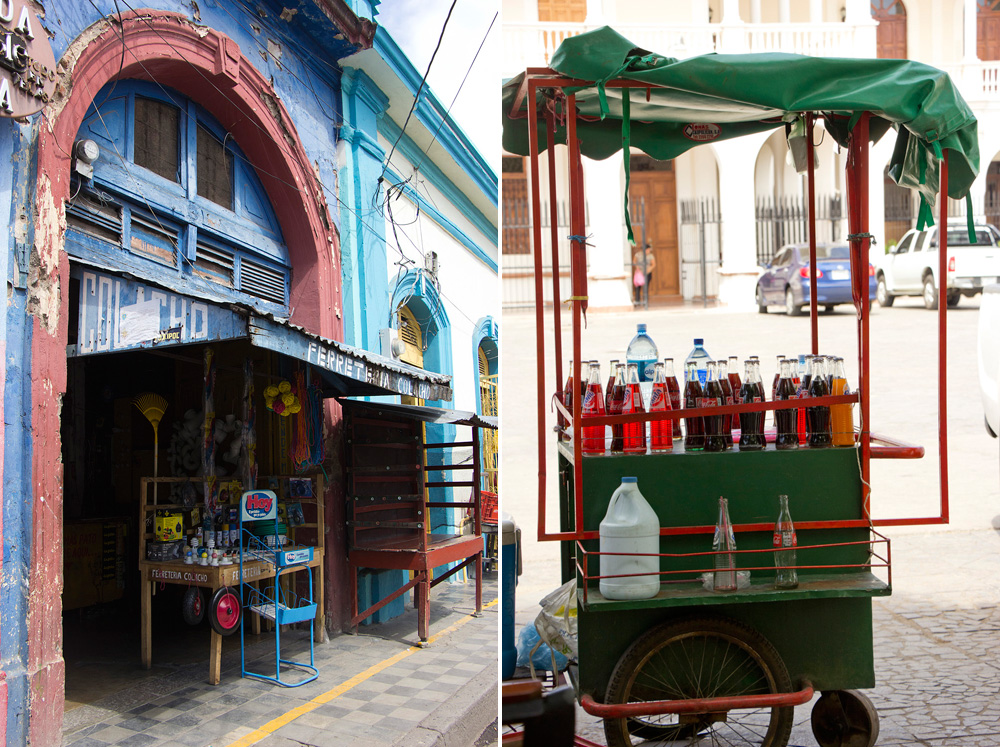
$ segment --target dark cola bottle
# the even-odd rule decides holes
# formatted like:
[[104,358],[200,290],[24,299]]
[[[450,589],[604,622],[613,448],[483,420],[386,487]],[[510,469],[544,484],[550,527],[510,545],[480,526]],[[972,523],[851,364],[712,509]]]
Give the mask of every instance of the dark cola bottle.
[[[678,382],[674,373],[673,358],[664,358],[664,375],[670,399],[670,403],[671,409],[676,410],[681,409],[681,394]],[[681,419],[672,420],[673,438],[681,438]]]
[[[740,424],[740,435],[739,446],[741,451],[750,451],[763,449],[765,445],[761,425],[761,413],[755,412],[744,412],[739,414]],[[739,392],[740,404],[761,403],[760,391],[755,380],[755,361],[749,360],[745,362],[744,379]]]
[[[685,364],[684,409],[697,409],[700,405],[700,400],[704,397],[695,362],[691,361]],[[690,451],[702,450],[705,446],[704,418],[700,417],[689,417],[685,419],[685,432],[684,449]]]
[[[797,418],[796,408],[775,409],[776,434],[775,445],[778,450],[790,450],[798,448]],[[797,393],[795,384],[791,374],[791,367],[792,361],[785,359],[781,363],[779,378],[775,391],[775,401],[797,400]]]
[[[625,364],[618,363],[615,368],[612,394],[607,412],[608,415],[622,415],[626,386],[625,377]],[[624,427],[622,423],[611,425],[612,438],[610,449],[612,453],[622,453],[624,449]]]
[[[810,448],[830,448],[833,444],[831,422],[831,412],[829,406],[812,406],[807,409],[807,428],[808,434],[807,443]],[[809,398],[826,396],[830,394],[826,369],[826,357],[816,356],[813,362],[813,374],[809,387]]]
[[[731,383],[728,370],[728,362],[725,360],[718,360],[717,365],[718,380],[723,391],[724,401],[725,405],[734,405],[735,392]],[[723,416],[723,433],[726,443],[726,449],[731,449],[734,445],[732,433],[734,419],[732,414],[727,414]]]
[[[760,370],[760,360],[755,356],[750,356],[753,363],[752,369],[757,395],[761,403],[766,401],[765,390]],[[757,434],[761,448],[766,447],[766,438],[764,434],[765,420],[765,411],[761,410],[755,413],[755,433]]]
[[[721,406],[725,400],[724,393],[718,375],[717,367],[714,361],[707,362],[707,377],[705,387],[701,401],[701,407],[707,408]],[[705,451],[718,452],[725,451],[726,443],[723,431],[724,415],[708,415],[704,417],[705,437]]]

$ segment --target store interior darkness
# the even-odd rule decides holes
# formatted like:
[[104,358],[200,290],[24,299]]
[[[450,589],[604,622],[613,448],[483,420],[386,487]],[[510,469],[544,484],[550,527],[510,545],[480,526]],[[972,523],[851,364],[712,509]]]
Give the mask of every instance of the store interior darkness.
[[[142,393],[157,393],[168,403],[159,425],[158,476],[201,475],[201,429],[204,387],[204,346],[180,346],[157,352],[142,351],[68,358],[67,392],[62,407],[64,554],[63,620],[67,711],[130,686],[137,678],[154,677],[190,663],[208,660],[210,629],[207,619],[192,627],[182,617],[183,585],[157,585],[152,602],[153,670],[142,670],[140,656],[139,495],[141,477],[153,476],[154,434],[152,424],[134,402]],[[218,475],[236,475],[244,385],[243,360],[253,355],[258,378],[268,370],[268,354],[239,341],[216,344],[215,413],[224,433],[217,432],[216,467]],[[170,485],[158,486],[158,503],[173,502]],[[266,441],[258,444],[258,459],[266,459],[270,450]],[[239,646],[239,634],[226,638],[225,647]]]

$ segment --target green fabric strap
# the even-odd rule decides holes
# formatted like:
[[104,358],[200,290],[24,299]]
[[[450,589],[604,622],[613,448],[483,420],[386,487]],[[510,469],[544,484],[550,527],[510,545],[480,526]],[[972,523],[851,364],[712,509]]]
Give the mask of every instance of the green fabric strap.
[[917,225],[916,227],[918,231],[923,231],[926,227],[934,225],[933,212],[922,193],[919,200],[919,207]]
[[[609,110],[606,93],[606,84],[610,81],[619,77],[631,66],[634,60],[639,59],[635,56],[631,56],[626,58],[623,64],[616,70],[606,77],[596,81],[600,112],[600,118],[602,121],[609,115]],[[622,89],[627,91],[629,89]]]
[[976,244],[977,240],[974,225],[973,207],[972,206],[971,192],[966,194],[965,200],[966,204],[967,227],[969,240],[970,244]]
[[629,206],[630,162],[630,89],[624,88],[622,92],[622,148],[624,164],[625,177],[624,206],[625,220],[627,228],[627,236],[630,246],[635,246],[633,230],[631,222]]

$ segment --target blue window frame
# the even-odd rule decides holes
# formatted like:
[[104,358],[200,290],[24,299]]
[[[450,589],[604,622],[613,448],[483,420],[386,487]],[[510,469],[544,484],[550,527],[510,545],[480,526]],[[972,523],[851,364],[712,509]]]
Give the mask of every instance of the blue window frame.
[[101,150],[92,179],[75,180],[67,208],[67,251],[71,255],[209,297],[240,302],[280,316],[287,316],[290,273],[289,255],[276,217],[254,169],[231,136],[197,103],[168,88],[140,81],[118,81],[107,85],[96,97],[78,131],[77,140],[94,140]]

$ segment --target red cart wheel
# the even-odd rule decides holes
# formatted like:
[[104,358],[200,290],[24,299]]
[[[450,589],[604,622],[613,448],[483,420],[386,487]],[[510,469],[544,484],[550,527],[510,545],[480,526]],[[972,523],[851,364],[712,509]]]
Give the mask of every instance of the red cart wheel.
[[188,625],[195,626],[201,623],[205,615],[205,609],[204,594],[200,588],[192,586],[187,588],[182,599],[182,615],[184,620]]
[[811,715],[811,724],[813,733],[820,747],[873,747],[876,743],[879,733],[879,722],[877,713],[871,701],[861,692],[855,690],[825,691],[814,706]]
[[227,636],[235,632],[239,626],[242,608],[238,592],[231,587],[221,587],[214,594],[208,608],[209,620],[212,627],[219,635]]
[[[786,668],[772,645],[758,633],[744,624],[721,617],[703,617],[678,620],[650,630],[632,644],[618,662],[610,678],[605,699],[607,704],[789,692],[792,687]],[[760,745],[770,747],[785,747],[790,736],[794,707],[772,707],[768,708],[736,709],[721,712],[605,719],[604,726],[609,747],[626,747],[652,740],[678,745],[701,743],[716,745]]]

